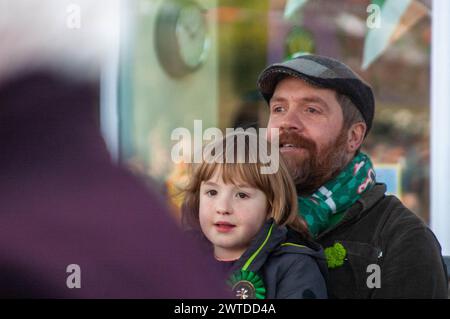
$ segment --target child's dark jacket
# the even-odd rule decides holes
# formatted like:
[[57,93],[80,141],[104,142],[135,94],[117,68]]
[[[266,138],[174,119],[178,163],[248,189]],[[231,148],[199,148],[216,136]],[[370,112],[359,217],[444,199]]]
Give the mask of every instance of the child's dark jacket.
[[326,280],[327,270],[326,262],[322,248],[318,244],[308,241],[302,239],[299,234],[287,227],[281,226],[277,226],[272,219],[267,222],[240,259],[235,262],[231,268],[231,272],[238,271],[244,267],[249,271],[259,274],[263,281],[266,289],[266,298],[273,299],[302,299],[327,298]]

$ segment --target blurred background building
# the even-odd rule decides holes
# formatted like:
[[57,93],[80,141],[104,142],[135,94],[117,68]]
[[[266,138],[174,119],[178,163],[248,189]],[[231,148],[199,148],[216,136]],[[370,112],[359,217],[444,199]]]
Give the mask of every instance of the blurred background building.
[[[426,1],[312,0],[308,1],[282,0],[261,1],[213,0],[177,1],[137,0],[128,1],[123,11],[118,113],[118,146],[121,159],[143,174],[155,177],[164,185],[171,175],[170,181],[180,182],[179,171],[170,160],[171,132],[175,127],[185,127],[193,131],[193,119],[203,119],[203,128],[214,126],[221,128],[244,126],[264,127],[268,118],[267,109],[255,89],[255,81],[260,71],[268,64],[307,52],[330,56],[339,59],[350,66],[372,85],[376,98],[376,114],[375,123],[363,149],[374,159],[379,179],[387,183],[389,192],[400,197],[407,206],[427,223],[432,223],[431,170],[431,119],[432,37],[433,5],[442,1]],[[448,137],[442,136],[442,130],[437,139],[440,148],[450,148]],[[176,32],[184,28],[183,24],[193,25],[192,38]],[[450,241],[448,237],[441,237],[446,253],[450,255]],[[166,65],[177,65],[185,71],[175,73]],[[189,16],[190,21],[173,18],[181,12]],[[450,231],[450,218],[446,217],[445,233]],[[170,56],[179,56],[179,61],[164,61]],[[203,19],[195,15],[195,7],[200,9]],[[166,41],[175,41],[171,48],[165,45]],[[440,30],[445,36],[449,38],[448,32]],[[442,66],[442,61],[433,61]],[[194,67],[186,67],[190,62]]]

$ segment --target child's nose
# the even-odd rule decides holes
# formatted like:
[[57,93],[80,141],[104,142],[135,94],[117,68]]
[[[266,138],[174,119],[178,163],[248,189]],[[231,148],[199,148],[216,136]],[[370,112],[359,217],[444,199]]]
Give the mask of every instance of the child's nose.
[[230,203],[230,199],[226,198],[221,198],[217,203],[216,210],[218,214],[227,215],[232,213],[232,208]]
[[227,209],[221,208],[217,208],[217,213],[221,215],[229,215],[230,213],[231,212]]

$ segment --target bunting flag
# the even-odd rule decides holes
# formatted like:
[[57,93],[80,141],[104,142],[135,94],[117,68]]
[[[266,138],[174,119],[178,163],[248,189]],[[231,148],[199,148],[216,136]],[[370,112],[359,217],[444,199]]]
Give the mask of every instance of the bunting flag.
[[291,19],[302,6],[308,2],[308,0],[288,0],[285,6],[284,17],[286,20]]
[[379,19],[379,24],[375,23],[371,28],[368,24],[369,29],[365,39],[364,52],[362,68],[367,69],[375,60],[381,56],[390,45],[394,43],[400,38],[412,27],[425,16],[430,14],[429,9],[419,1],[415,0],[373,0],[371,4],[375,5],[381,10],[372,12],[380,15],[374,19]]

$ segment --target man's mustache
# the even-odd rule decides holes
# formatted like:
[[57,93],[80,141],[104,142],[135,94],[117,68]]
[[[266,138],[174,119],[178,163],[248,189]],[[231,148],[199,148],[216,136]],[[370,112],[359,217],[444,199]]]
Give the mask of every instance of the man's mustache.
[[284,131],[286,132],[281,132],[279,138],[279,144],[281,148],[284,145],[289,144],[295,147],[299,148],[303,148],[311,151],[315,151],[316,149],[316,143],[312,140],[300,134],[298,134],[294,132]]

